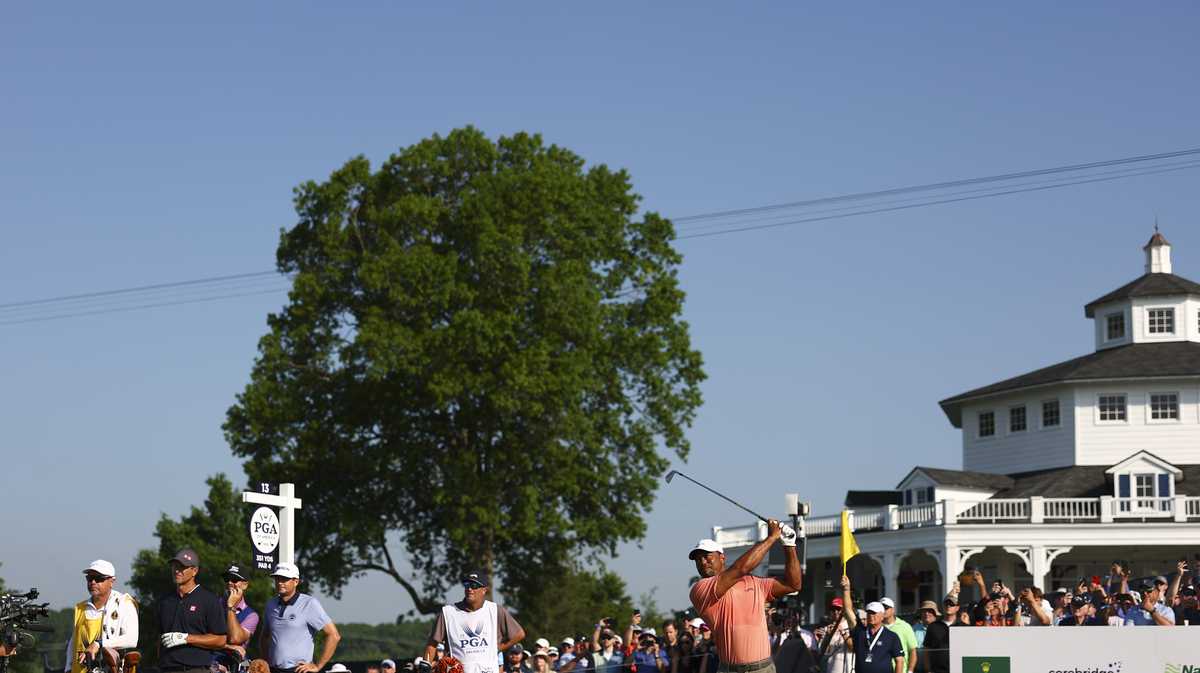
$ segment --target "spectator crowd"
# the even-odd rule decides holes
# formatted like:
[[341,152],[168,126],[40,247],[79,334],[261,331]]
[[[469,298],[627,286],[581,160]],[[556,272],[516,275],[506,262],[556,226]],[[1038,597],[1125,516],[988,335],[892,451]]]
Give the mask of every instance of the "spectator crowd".
[[[998,580],[988,583],[979,569],[965,572],[940,602],[925,600],[909,620],[898,614],[893,597],[857,602],[849,578],[842,576],[841,593],[826,600],[821,621],[807,624],[801,611],[764,604],[772,658],[779,673],[873,673],[854,654],[880,647],[889,654],[879,671],[948,673],[949,651],[954,627],[1165,626],[1200,625],[1199,583],[1183,560],[1170,575],[1132,579],[1126,563],[1114,562],[1109,577],[1080,578],[1074,586],[1045,593],[1037,586],[1010,587]],[[245,667],[246,644],[258,635],[264,673],[350,673],[344,664],[331,662],[339,637],[336,627],[315,598],[298,592],[299,572],[293,564],[281,563],[272,574],[277,592],[260,614],[244,601],[248,575],[236,564],[224,571],[227,591],[219,597],[194,583],[199,559],[193,550],[183,549],[171,560],[170,571],[178,591],[164,597],[153,609],[160,628],[159,663],[163,672],[223,673]],[[642,614],[634,612],[622,626],[613,618],[598,618],[589,632],[568,634],[553,641],[543,635],[532,639],[501,609],[499,622],[512,621],[498,641],[497,666],[502,673],[720,673],[728,669],[718,658],[712,631],[701,617],[670,619],[651,625],[643,624]],[[76,606],[74,630],[69,635],[64,673],[92,673],[91,661],[101,649],[131,647],[138,643],[136,608],[130,596],[113,589],[115,570],[111,563],[99,559],[83,570],[89,597]],[[436,626],[421,657],[384,660],[367,668],[367,673],[432,673],[449,653]],[[464,577],[465,595],[481,600],[488,581],[476,573]],[[324,632],[324,645],[318,653],[312,636]],[[876,634],[870,644],[863,641],[864,634]]]

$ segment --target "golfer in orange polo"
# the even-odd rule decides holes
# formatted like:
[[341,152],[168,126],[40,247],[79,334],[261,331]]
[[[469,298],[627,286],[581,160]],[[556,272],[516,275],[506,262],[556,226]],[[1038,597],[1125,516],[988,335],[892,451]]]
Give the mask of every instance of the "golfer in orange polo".
[[[690,599],[697,612],[711,628],[720,663],[719,671],[731,673],[774,673],[764,604],[799,590],[802,584],[802,574],[796,550],[797,532],[771,518],[768,522],[768,537],[753,546],[726,569],[724,549],[712,539],[701,540],[689,553],[701,578],[691,589]],[[786,553],[785,575],[782,579],[757,577],[749,574],[760,565],[770,549],[778,541],[784,546]]]

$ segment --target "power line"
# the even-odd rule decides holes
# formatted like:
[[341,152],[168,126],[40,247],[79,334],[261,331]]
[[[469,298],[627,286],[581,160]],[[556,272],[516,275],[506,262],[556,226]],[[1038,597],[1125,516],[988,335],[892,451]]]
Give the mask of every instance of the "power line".
[[[803,201],[697,214],[673,219],[677,222],[711,221],[694,227],[682,226],[677,241],[773,228],[1001,196],[1198,168],[1200,161],[1177,162],[1152,168],[1143,166],[1021,183],[1008,187],[1000,183],[1031,177],[1041,177],[1200,155],[1200,148],[1116,159],[827,197]],[[0,326],[206,302],[274,293],[287,289],[290,283],[263,288],[288,278],[275,269],[186,280],[0,304]],[[939,191],[977,185],[989,185],[940,195],[927,195],[870,203],[884,197]],[[819,210],[810,210],[814,205],[850,204]],[[745,216],[773,213],[762,218]],[[796,218],[807,210],[810,216]]]
[[804,218],[782,222],[731,228],[682,236],[678,236],[678,240],[710,237],[719,235],[775,228],[794,225],[870,214],[874,214],[951,203],[1029,192],[1051,190],[1081,184],[1110,181],[1138,175],[1146,175],[1184,170],[1188,168],[1200,167],[1200,162],[1191,165],[1155,170],[1147,170],[1139,173],[1090,179],[1082,179],[1064,183],[1007,190],[975,195],[933,200],[912,204],[877,208],[838,214]]
[[796,208],[844,201],[868,199],[920,191],[927,191],[1031,177],[1066,172],[1074,172],[1110,166],[1159,160],[1200,154],[1200,148],[1194,148],[1168,152],[1054,167],[957,180],[939,182],[874,191],[861,192],[815,199],[747,208],[703,213],[674,218],[675,223],[730,216],[735,216],[775,210]]
[[88,316],[147,309],[201,303],[243,297],[271,294],[278,292],[282,287],[268,290],[220,295],[188,300],[170,301],[96,310],[82,311],[58,315],[45,316],[5,321],[0,321],[0,326],[50,321],[76,317]]
[[182,281],[147,285],[104,291],[93,292],[9,303],[0,305],[0,309],[3,309],[65,301],[135,293],[145,291],[198,285],[231,280],[261,277],[272,275],[278,275],[278,271],[265,271],[244,273]]
[[[1186,169],[1200,167],[1200,161],[1191,160],[1159,166],[1153,169],[1144,167],[1124,168],[1112,171],[1091,173],[1081,177],[1062,177],[1018,183],[1009,187],[1002,185],[992,185],[951,192],[940,196],[923,195],[883,201],[873,204],[853,204],[824,209],[805,211],[814,215],[820,214],[856,211],[851,215],[866,214],[865,208],[876,208],[887,205],[917,202],[921,205],[950,202],[944,198],[968,194],[983,194],[977,198],[1036,190],[1014,190],[1013,187],[1019,187],[1049,185],[1069,186],[1086,182],[1096,182],[1099,176],[1114,176],[1113,179],[1163,172],[1170,168]],[[758,222],[781,222],[795,217],[796,213],[779,213],[761,217],[746,219],[741,218],[727,222],[715,221],[680,230],[687,233],[677,238],[683,239],[701,237],[693,233],[707,229],[728,228],[732,222],[742,224]],[[872,210],[868,212],[883,212]]]

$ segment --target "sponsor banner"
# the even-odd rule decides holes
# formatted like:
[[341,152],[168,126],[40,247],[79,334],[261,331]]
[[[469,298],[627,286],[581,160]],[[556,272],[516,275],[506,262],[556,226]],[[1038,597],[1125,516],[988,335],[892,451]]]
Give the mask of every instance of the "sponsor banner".
[[951,629],[951,673],[1200,673],[1200,628],[1160,626],[1127,627],[1098,626],[1094,627],[1024,627],[1000,628],[964,627]]

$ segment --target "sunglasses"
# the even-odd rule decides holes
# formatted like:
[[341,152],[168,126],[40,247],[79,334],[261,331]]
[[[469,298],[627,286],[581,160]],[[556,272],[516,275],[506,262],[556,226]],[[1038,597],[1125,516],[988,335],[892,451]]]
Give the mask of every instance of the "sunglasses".
[[86,581],[90,583],[92,582],[96,583],[100,583],[106,581],[111,578],[105,576],[97,575],[90,575],[90,574],[86,576]]
[[481,589],[485,588],[484,586],[473,582],[463,582],[462,585],[464,589],[468,590]]

